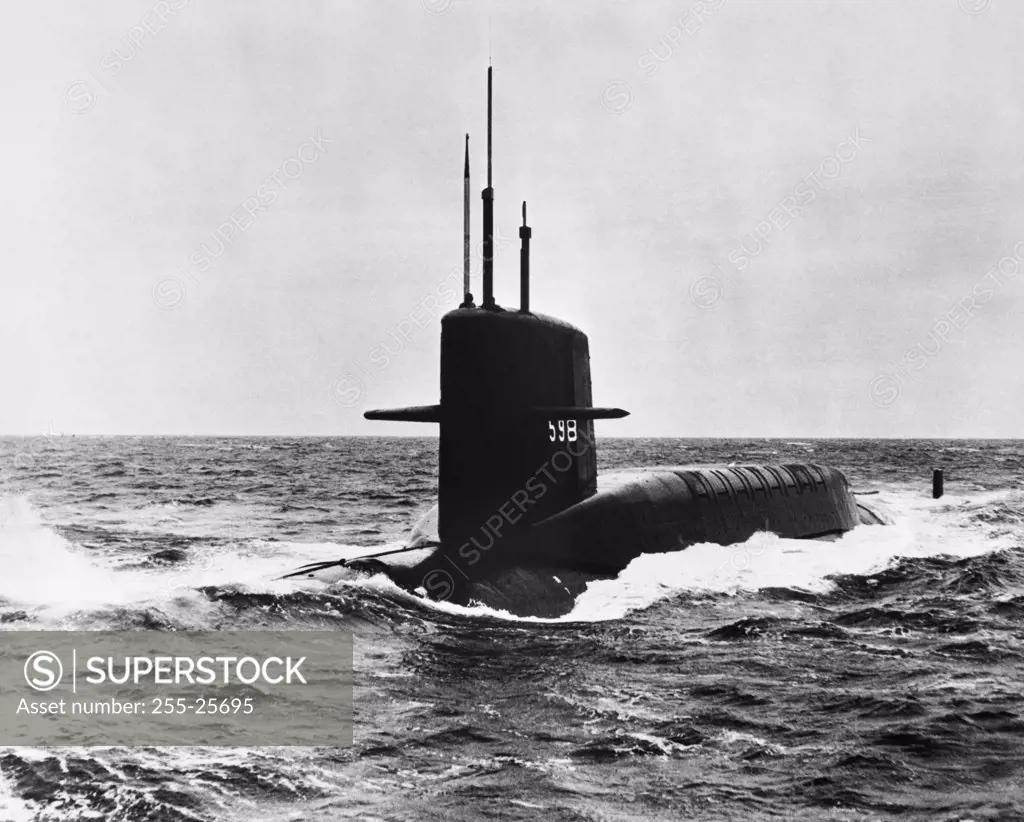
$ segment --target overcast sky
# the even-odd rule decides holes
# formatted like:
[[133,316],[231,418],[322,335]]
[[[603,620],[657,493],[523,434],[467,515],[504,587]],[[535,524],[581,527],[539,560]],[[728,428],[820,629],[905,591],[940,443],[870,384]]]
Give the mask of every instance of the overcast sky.
[[488,56],[495,66],[495,222],[503,238],[494,267],[498,302],[517,306],[519,202],[530,206],[534,309],[573,322],[590,336],[595,404],[624,406],[630,418],[598,423],[599,435],[1024,437],[1024,270],[1024,137],[1024,5],[1011,0],[908,0],[897,2],[658,2],[654,0],[391,0],[282,3],[278,0],[109,0],[9,5],[3,34],[5,182],[0,433],[226,434],[435,433],[436,427],[364,422],[363,410],[438,401],[439,313],[452,307],[461,265],[463,133],[472,133],[473,244],[479,243]]

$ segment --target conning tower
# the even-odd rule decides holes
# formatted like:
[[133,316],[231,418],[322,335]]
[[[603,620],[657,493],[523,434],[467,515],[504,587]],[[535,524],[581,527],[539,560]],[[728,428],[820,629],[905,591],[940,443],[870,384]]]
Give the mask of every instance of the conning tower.
[[439,535],[443,544],[464,553],[473,552],[474,561],[501,540],[596,493],[596,458],[593,419],[625,417],[623,409],[593,409],[587,335],[568,323],[530,311],[529,296],[531,228],[526,224],[526,203],[522,210],[519,311],[502,308],[494,300],[494,192],[492,176],[492,68],[487,69],[487,186],[483,190],[482,305],[475,306],[469,283],[469,155],[467,134],[464,170],[464,298],[461,306],[442,317],[440,405],[365,412],[366,419],[435,422],[440,424],[439,491]]

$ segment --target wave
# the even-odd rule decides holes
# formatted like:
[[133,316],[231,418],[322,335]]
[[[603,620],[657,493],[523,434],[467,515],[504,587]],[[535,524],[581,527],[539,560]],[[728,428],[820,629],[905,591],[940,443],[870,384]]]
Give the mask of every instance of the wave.
[[[221,628],[260,612],[282,620],[342,624],[362,607],[367,615],[360,625],[386,618],[385,609],[507,622],[568,623],[609,621],[680,596],[757,594],[779,601],[818,602],[822,596],[869,596],[911,579],[926,594],[1012,593],[1024,584],[1024,573],[1002,551],[1019,546],[1024,495],[1017,491],[988,492],[970,497],[933,500],[884,487],[877,500],[891,513],[892,525],[860,527],[833,541],[793,540],[762,532],[737,545],[698,544],[680,552],[639,556],[614,579],[591,582],[568,614],[557,618],[524,617],[479,605],[463,606],[423,599],[398,587],[384,576],[362,577],[346,572],[332,587],[312,582],[313,591],[303,592],[301,583],[273,579],[297,565],[319,559],[361,555],[381,548],[323,543],[314,544],[252,540],[241,542],[195,539],[186,546],[162,544],[146,554],[134,553],[131,563],[74,544],[46,525],[24,497],[0,500],[0,559],[6,571],[0,581],[0,601],[51,618],[87,613],[89,624],[176,626],[202,627],[210,620]],[[936,612],[925,616],[955,631],[970,626],[965,617]],[[864,614],[863,627],[886,616]],[[858,619],[847,615],[845,626],[854,627]],[[938,556],[951,558],[935,566]]]
[[115,584],[110,573],[93,562],[86,553],[76,548],[53,529],[43,524],[37,510],[22,496],[0,498],[0,566],[4,567],[0,581],[0,601],[21,605],[37,606],[61,603],[69,607],[81,607],[117,599],[120,586]]
[[[346,755],[340,752],[321,760],[303,749],[246,749],[148,748],[115,749],[76,748],[44,749],[21,747],[0,752],[0,765],[10,784],[6,790],[0,776],[0,817],[6,822],[27,822],[38,819],[76,819],[161,820],[165,822],[210,822],[217,820],[250,818],[244,809],[258,803],[265,810],[276,803],[283,805],[282,815],[297,801],[324,798],[341,789],[332,767]],[[7,792],[16,789],[23,799]]]
[[1024,496],[1014,491],[989,492],[969,498],[924,499],[906,492],[881,490],[879,501],[891,513],[892,525],[861,526],[832,541],[786,539],[760,531],[744,543],[728,546],[703,543],[680,552],[639,556],[614,580],[592,582],[565,620],[610,620],[683,592],[699,591],[733,594],[775,589],[823,594],[836,590],[837,581],[843,577],[866,578],[903,558],[925,558],[946,555],[958,558],[977,557],[1017,546],[1020,532],[989,525],[985,513],[1005,507],[1020,512]]
[[0,504],[0,620],[23,625],[26,613],[30,618],[27,625],[40,622],[65,628],[84,623],[94,628],[149,627],[225,627],[223,618],[213,606],[230,599],[210,592],[231,591],[242,597],[251,597],[253,611],[267,604],[261,597],[280,597],[283,604],[295,595],[296,584],[275,579],[296,565],[324,558],[365,553],[367,549],[331,543],[295,543],[255,540],[233,543],[222,540],[190,540],[187,549],[163,544],[153,551],[107,552],[85,549],[42,521],[39,513],[25,497],[4,497]]

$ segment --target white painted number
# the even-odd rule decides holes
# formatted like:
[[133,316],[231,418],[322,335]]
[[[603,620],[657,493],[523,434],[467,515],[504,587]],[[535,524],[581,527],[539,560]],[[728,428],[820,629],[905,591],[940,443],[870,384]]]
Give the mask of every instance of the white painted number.
[[551,421],[548,422],[549,438],[551,442],[559,441],[560,442],[575,442],[578,438],[578,427],[575,419],[557,421],[557,430],[555,423]]

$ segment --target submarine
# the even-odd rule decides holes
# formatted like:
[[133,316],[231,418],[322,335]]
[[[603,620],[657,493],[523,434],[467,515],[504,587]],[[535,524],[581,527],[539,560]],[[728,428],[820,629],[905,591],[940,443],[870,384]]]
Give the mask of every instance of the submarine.
[[568,322],[533,311],[530,302],[530,240],[525,201],[520,236],[520,305],[515,309],[499,306],[493,296],[492,67],[487,68],[487,184],[483,191],[482,302],[477,306],[470,290],[470,187],[468,134],[464,166],[463,303],[441,318],[440,402],[434,405],[367,411],[365,419],[428,423],[439,425],[438,503],[436,509],[418,524],[405,547],[368,557],[309,564],[285,576],[332,580],[340,567],[368,574],[383,573],[404,589],[424,597],[464,605],[480,604],[522,616],[558,617],[571,611],[579,594],[594,580],[614,578],[639,555],[677,551],[698,543],[736,544],[763,530],[786,538],[831,539],[861,524],[882,524],[883,517],[857,501],[844,475],[834,468],[812,464],[651,467],[622,471],[598,478],[594,422],[628,416],[620,407],[593,407],[588,337]]

